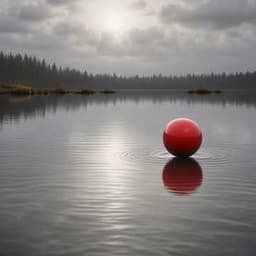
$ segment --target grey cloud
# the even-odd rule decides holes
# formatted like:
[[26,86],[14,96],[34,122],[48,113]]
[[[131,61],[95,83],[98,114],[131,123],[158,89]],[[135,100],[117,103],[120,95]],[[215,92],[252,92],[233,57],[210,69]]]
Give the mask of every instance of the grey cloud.
[[105,32],[99,35],[98,35],[93,31],[87,28],[81,23],[60,22],[54,26],[52,33],[58,37],[62,41],[66,41],[69,46],[82,49],[84,48],[88,48],[98,56],[107,56],[110,58],[139,58],[155,60],[166,57],[170,44],[168,44],[168,40],[172,40],[172,46],[175,39],[171,39],[166,36],[163,30],[157,27],[151,27],[147,29],[131,29],[121,38],[118,41],[115,36],[109,32]]
[[78,2],[78,0],[46,0],[48,4],[53,5],[59,6],[66,5],[71,5],[75,3],[76,2]]
[[30,29],[30,28],[29,24],[26,24],[22,22],[19,22],[15,17],[11,17],[7,15],[3,15],[3,13],[0,17],[0,33],[12,34],[15,33],[25,33],[29,31]]
[[211,72],[232,71],[239,70],[239,64],[240,62],[244,70],[254,63],[254,47],[256,43],[256,29],[246,25],[241,28],[235,28],[231,30],[218,32],[219,31],[198,31],[196,37],[193,31],[188,32],[184,34],[181,30],[171,30],[168,32],[163,28],[149,28],[145,30],[137,29],[131,30],[121,42],[117,42],[113,36],[109,35],[102,37],[98,45],[95,45],[95,50],[99,55],[114,58],[118,61],[121,59],[133,59],[139,63],[145,63],[155,65],[162,63],[163,70],[167,64],[173,67],[173,72],[194,72],[198,73],[204,67],[205,72]]
[[147,2],[143,0],[138,0],[136,1],[131,4],[130,5],[131,8],[137,10],[144,10],[147,6]]
[[53,29],[54,31],[55,32],[60,35],[60,34],[65,35],[76,35],[81,36],[82,33],[87,33],[87,30],[85,29],[83,24],[67,22],[65,21],[63,21],[56,24]]
[[45,0],[47,5],[54,8],[65,9],[68,11],[76,11],[78,7],[79,10],[79,5],[84,3],[84,1],[80,0]]
[[157,61],[162,61],[172,54],[176,47],[169,49],[170,44],[168,44],[169,41],[173,42],[176,40],[169,35],[166,35],[162,29],[153,27],[146,29],[133,29],[128,32],[125,38],[123,38],[121,42],[117,42],[113,36],[109,34],[104,34],[100,39],[99,43],[96,47],[96,51],[105,56],[117,58],[131,58],[139,60],[147,60],[151,62]]
[[140,29],[134,29],[130,31],[129,35],[130,41],[131,39],[132,44],[137,45],[141,45],[158,44],[163,42],[164,40],[164,31],[160,29],[156,28],[149,28],[144,30]]
[[[213,0],[197,0],[193,1],[185,0],[179,0],[173,1],[174,4],[163,7],[160,16],[161,24],[157,24],[156,19],[158,10],[152,1],[145,1],[148,6],[142,4],[131,10],[128,3],[138,3],[143,1],[133,1],[127,0],[124,5],[133,16],[134,10],[141,9],[135,15],[137,19],[146,19],[139,25],[134,23],[133,27],[127,31],[102,33],[88,21],[86,14],[82,11],[88,7],[84,5],[86,1],[80,0],[34,0],[20,1],[16,0],[8,1],[0,0],[1,5],[0,16],[0,41],[2,50],[32,54],[54,61],[61,65],[67,65],[78,68],[88,66],[89,71],[96,72],[120,71],[124,74],[136,72],[149,74],[150,72],[175,73],[219,71],[240,71],[255,67],[255,55],[256,35],[255,16],[256,1],[231,0],[227,1]],[[150,13],[151,16],[139,15],[147,12],[154,7],[154,12]],[[74,9],[74,4],[79,7],[82,3],[84,8]],[[117,0],[108,0],[114,6]],[[178,24],[184,26],[173,26],[169,24]],[[86,25],[91,24],[92,28]]]
[[224,29],[239,26],[244,23],[256,23],[256,0],[251,1],[231,0],[227,1],[217,0],[210,0],[202,2],[196,2],[192,5],[183,5],[171,4],[162,8],[160,15],[160,19],[162,23],[167,24],[180,24],[189,27],[210,27],[216,29]]
[[154,10],[149,10],[145,12],[145,16],[154,16],[156,13],[156,11]]
[[44,5],[36,4],[26,4],[22,6],[21,7],[18,15],[20,19],[28,21],[33,21],[35,22],[44,20],[54,15],[51,9],[47,6],[43,4]]
[[91,46],[97,44],[98,40],[96,33],[92,30],[85,27],[84,24],[77,22],[71,22],[63,21],[58,23],[53,27],[52,31],[54,35],[56,35],[64,40],[69,40],[76,44],[77,45],[82,45],[87,44],[85,45]]

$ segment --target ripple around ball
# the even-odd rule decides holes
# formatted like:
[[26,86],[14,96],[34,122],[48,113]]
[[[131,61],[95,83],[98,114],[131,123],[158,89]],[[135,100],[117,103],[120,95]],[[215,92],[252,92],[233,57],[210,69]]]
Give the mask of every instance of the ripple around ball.
[[166,148],[170,153],[178,157],[187,157],[191,156],[197,152],[201,145],[202,141],[202,133],[200,128],[198,124],[192,120],[184,118],[180,118],[174,120],[167,124],[163,134],[163,141]]

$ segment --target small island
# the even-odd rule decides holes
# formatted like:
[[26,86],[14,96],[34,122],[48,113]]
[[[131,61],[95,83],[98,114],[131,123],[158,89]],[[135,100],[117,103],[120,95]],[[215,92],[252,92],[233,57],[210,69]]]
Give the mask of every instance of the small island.
[[223,92],[220,90],[212,90],[204,88],[200,88],[196,89],[187,91],[187,93],[192,94],[203,95],[216,94],[220,94]]

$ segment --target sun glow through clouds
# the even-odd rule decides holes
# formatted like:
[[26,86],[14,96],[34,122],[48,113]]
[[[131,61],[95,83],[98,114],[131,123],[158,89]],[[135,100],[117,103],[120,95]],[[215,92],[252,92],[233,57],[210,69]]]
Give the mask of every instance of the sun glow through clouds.
[[124,25],[124,21],[122,16],[117,14],[110,14],[106,17],[104,25],[105,30],[112,32],[119,33],[123,30],[125,26]]

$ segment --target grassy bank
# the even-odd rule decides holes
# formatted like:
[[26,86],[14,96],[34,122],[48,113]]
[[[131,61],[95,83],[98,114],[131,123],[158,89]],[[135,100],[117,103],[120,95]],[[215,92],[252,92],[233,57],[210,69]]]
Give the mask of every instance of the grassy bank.
[[[51,88],[52,89],[46,88],[35,88],[21,84],[15,84],[11,85],[0,85],[0,95],[22,95],[20,96],[27,95],[49,95],[53,94],[58,95],[71,94],[90,95],[96,93],[96,91],[90,89],[84,88],[79,89],[81,90],[67,90],[61,87]],[[104,91],[100,91],[100,93],[107,94],[111,94],[115,93],[115,91],[107,90],[102,90]]]

